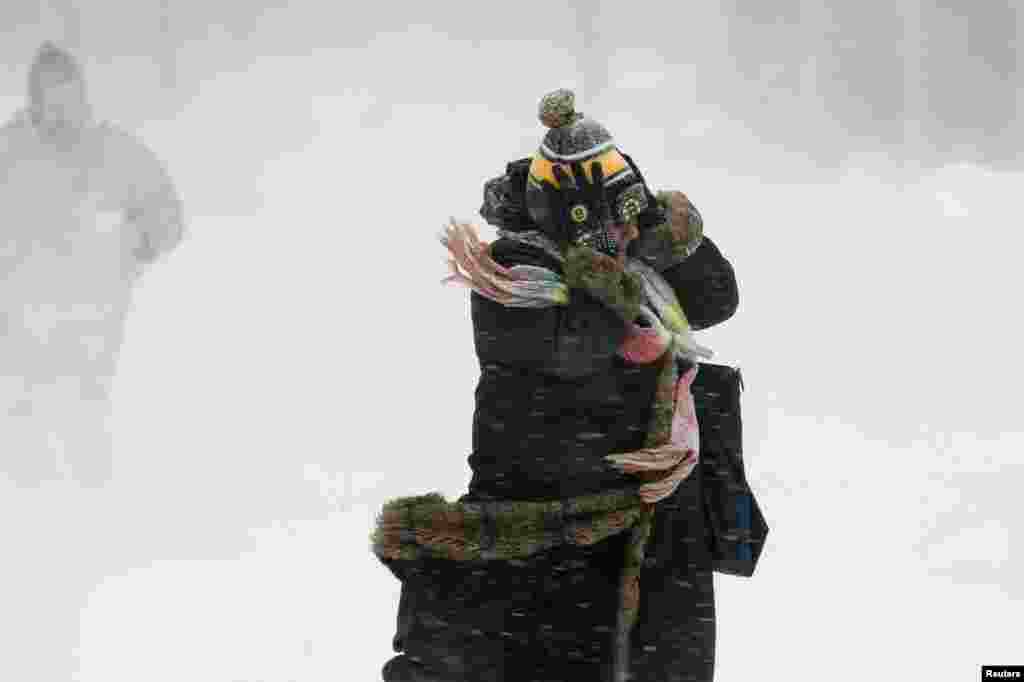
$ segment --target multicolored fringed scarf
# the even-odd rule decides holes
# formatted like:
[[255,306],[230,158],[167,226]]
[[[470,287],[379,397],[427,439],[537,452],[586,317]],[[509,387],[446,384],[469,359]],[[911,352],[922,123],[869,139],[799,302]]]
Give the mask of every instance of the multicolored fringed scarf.
[[[685,316],[672,289],[654,269],[633,258],[621,270],[611,259],[588,248],[559,247],[550,242],[545,249],[562,262],[564,276],[542,267],[519,265],[506,268],[490,259],[488,244],[481,241],[472,226],[452,220],[440,238],[449,251],[452,274],[442,282],[460,282],[489,299],[513,307],[543,307],[568,304],[572,288],[583,288],[617,312],[630,327],[618,354],[632,362],[659,362],[658,383],[644,449],[606,456],[609,466],[638,477],[645,483],[616,491],[549,502],[510,501],[449,503],[438,493],[397,499],[387,503],[378,518],[371,545],[377,557],[408,560],[429,556],[461,561],[519,559],[561,544],[590,545],[621,532],[629,533],[619,591],[618,617],[615,632],[614,681],[625,681],[629,668],[630,634],[638,616],[640,571],[654,516],[654,503],[670,494],[695,469],[699,447],[696,415],[690,388],[697,371],[697,364],[680,377],[676,357],[692,361],[712,354],[694,341]],[[531,233],[522,241],[547,239],[538,233]],[[633,324],[637,318],[648,319],[650,328]]]
[[[652,318],[652,311],[674,338],[673,349],[681,359],[711,358],[712,352],[695,342],[684,313],[671,287],[656,270],[637,259],[627,258],[622,285],[616,286],[617,275],[610,265],[611,259],[584,248],[569,247],[563,250],[539,232],[501,233],[503,237],[517,240],[541,248],[561,262],[566,270],[565,279],[547,268],[525,265],[518,265],[507,268],[493,261],[488,254],[488,244],[481,241],[472,225],[457,222],[453,217],[440,238],[450,254],[449,266],[452,272],[441,283],[459,282],[488,298],[509,307],[543,307],[568,304],[570,284],[579,284],[605,302],[630,324],[638,317]],[[627,341],[644,332],[643,328],[633,325]],[[642,298],[646,299],[650,307],[637,303]]]

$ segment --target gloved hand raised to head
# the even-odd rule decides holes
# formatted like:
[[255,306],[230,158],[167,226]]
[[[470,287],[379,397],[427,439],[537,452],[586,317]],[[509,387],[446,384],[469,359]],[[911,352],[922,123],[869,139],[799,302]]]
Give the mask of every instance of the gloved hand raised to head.
[[618,256],[619,248],[618,241],[610,229],[612,225],[610,204],[605,187],[603,170],[599,162],[590,163],[590,179],[588,179],[580,162],[575,162],[571,164],[572,177],[568,176],[558,164],[552,170],[558,186],[544,180],[541,185],[548,200],[553,222],[562,239],[574,246],[586,246],[613,258]]

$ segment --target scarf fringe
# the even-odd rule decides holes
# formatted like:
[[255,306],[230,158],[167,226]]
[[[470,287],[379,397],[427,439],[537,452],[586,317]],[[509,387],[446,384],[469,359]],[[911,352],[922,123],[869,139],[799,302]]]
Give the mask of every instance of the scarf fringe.
[[447,261],[451,274],[441,280],[442,284],[453,282],[462,283],[482,295],[503,304],[516,307],[541,307],[552,304],[568,304],[568,288],[554,272],[537,266],[519,265],[507,268],[494,261],[490,256],[488,243],[481,241],[472,224],[458,222],[452,217],[450,221],[438,238],[452,256]]

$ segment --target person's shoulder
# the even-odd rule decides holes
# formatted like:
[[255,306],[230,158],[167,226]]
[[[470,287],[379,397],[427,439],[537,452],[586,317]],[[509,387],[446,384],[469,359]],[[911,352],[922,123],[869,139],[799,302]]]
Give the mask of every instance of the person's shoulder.
[[147,162],[156,158],[154,153],[138,134],[111,121],[104,120],[97,122],[94,126],[94,133],[103,143],[109,155],[125,159],[130,159]]
[[155,151],[136,133],[113,122],[103,121],[96,124],[94,138],[99,144],[108,165],[118,173],[127,174],[136,182],[143,184],[151,183],[167,174],[165,163]]
[[19,109],[7,120],[0,125],[0,150],[5,150],[10,148],[20,138],[24,138],[32,133],[31,124],[28,113],[26,109]]
[[94,134],[105,142],[109,146],[119,151],[130,152],[137,152],[140,148],[144,149],[145,145],[137,135],[111,121],[103,120],[95,123],[93,127]]

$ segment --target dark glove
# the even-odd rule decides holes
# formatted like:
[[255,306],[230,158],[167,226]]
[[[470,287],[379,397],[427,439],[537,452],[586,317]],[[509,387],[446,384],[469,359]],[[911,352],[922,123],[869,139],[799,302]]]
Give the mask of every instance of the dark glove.
[[667,220],[667,216],[663,207],[658,202],[655,196],[651,191],[639,169],[635,164],[630,156],[620,152],[630,167],[638,181],[643,185],[644,190],[647,200],[645,209],[637,216],[638,229],[641,233]]
[[541,184],[551,207],[552,219],[564,240],[573,245],[589,247],[601,253],[614,257],[619,253],[616,239],[607,229],[610,219],[610,207],[604,184],[603,170],[598,162],[591,162],[592,181],[587,181],[581,162],[574,162],[571,167],[575,183],[570,183],[570,179],[557,164],[553,170],[559,188],[546,181]]

